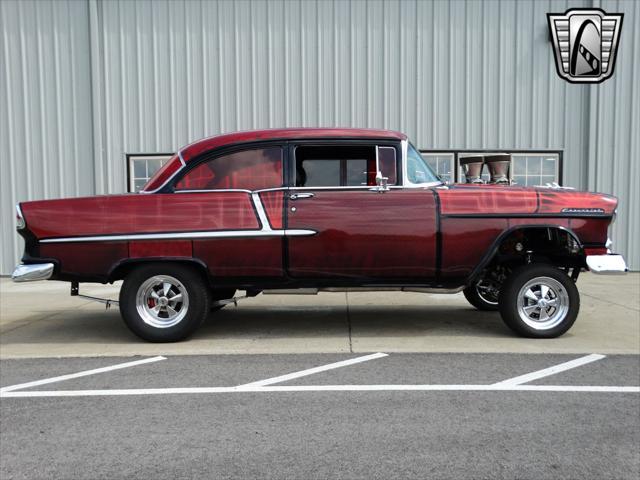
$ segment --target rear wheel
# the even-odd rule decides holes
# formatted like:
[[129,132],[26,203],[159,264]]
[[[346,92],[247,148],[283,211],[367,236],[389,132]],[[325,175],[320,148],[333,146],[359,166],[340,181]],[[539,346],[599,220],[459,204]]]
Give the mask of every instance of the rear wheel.
[[482,280],[477,283],[468,287],[463,290],[463,294],[470,304],[480,310],[491,311],[498,311],[498,302],[499,290]]
[[552,338],[560,336],[570,329],[577,317],[580,306],[580,300],[578,291],[574,281],[562,271],[550,265],[530,264],[513,271],[501,289],[499,299],[499,308],[503,321],[514,331],[520,335],[532,338]]
[[120,293],[120,311],[126,325],[139,337],[150,342],[173,342],[181,340],[192,334],[207,316],[210,306],[210,291],[204,280],[196,270],[188,266],[175,264],[150,264],[138,267],[125,278]]

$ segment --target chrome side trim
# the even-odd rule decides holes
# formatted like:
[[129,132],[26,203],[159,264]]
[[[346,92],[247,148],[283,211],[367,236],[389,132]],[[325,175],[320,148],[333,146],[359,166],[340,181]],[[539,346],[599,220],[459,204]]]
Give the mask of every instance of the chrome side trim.
[[131,234],[121,235],[108,235],[52,238],[40,240],[41,243],[60,243],[83,242],[116,241],[151,240],[180,239],[226,238],[253,237],[282,236],[306,236],[315,235],[317,232],[313,230],[297,229],[283,229],[279,230],[237,230],[215,231],[182,232],[170,233]]
[[261,225],[261,232],[271,232],[272,230],[267,216],[260,198],[258,193],[252,193],[251,195],[254,206],[258,215],[259,220]]
[[178,193],[182,194],[189,193],[244,193],[250,194],[254,193],[253,191],[244,189],[191,189],[189,190],[175,190],[174,193]]
[[606,254],[604,255],[590,255],[586,256],[586,262],[590,271],[597,274],[625,274],[628,270],[626,263],[622,255],[616,254]]
[[54,268],[54,263],[44,263],[42,264],[33,264],[27,265],[23,264],[17,265],[11,277],[14,282],[24,282],[46,280],[52,276]]

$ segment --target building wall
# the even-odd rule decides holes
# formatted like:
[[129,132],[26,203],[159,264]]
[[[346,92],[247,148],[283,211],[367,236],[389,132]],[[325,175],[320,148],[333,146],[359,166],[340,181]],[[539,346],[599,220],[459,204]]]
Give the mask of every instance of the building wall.
[[640,5],[632,0],[595,2],[607,11],[626,13],[614,77],[600,85],[572,85],[557,77],[545,16],[586,2],[545,1],[268,1],[59,1],[54,2],[0,1],[1,48],[0,53],[0,131],[2,182],[0,273],[10,273],[23,248],[14,230],[13,204],[19,200],[120,192],[126,189],[125,153],[175,151],[178,147],[204,136],[235,130],[285,126],[350,126],[388,128],[405,131],[421,149],[563,149],[565,185],[617,194],[622,200],[613,242],[636,270],[640,266],[638,196],[637,190],[640,127],[639,62]]

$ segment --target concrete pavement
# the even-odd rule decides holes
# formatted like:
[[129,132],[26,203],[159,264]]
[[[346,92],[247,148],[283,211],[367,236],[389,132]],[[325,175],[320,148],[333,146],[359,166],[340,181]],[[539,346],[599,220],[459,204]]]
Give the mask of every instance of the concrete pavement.
[[[528,382],[533,387],[549,385],[584,385],[637,386],[633,392],[539,391],[322,391],[323,386],[357,384],[490,384],[574,360],[576,355],[466,354],[393,354],[277,383],[283,387],[317,385],[314,391],[273,391],[110,395],[111,389],[224,386],[238,385],[341,361],[356,360],[357,354],[174,356],[156,362],[18,390],[24,393],[47,390],[52,396],[2,398],[0,405],[0,477],[9,479],[56,478],[157,478],[342,478],[346,479],[433,478],[637,479],[640,474],[640,427],[638,381],[640,366],[637,355],[612,356]],[[29,359],[2,360],[0,386],[10,385],[127,362],[130,358],[93,358]],[[85,391],[104,388],[95,395],[68,397],[53,396],[61,391]]]
[[[54,357],[59,356],[100,356],[268,353],[423,352],[609,353],[640,354],[640,274],[632,273],[625,276],[600,276],[583,273],[578,282],[582,304],[577,322],[569,332],[558,339],[536,340],[518,338],[505,327],[497,313],[477,311],[467,303],[462,294],[451,295],[389,292],[363,293],[322,293],[317,296],[285,295],[261,295],[214,313],[191,339],[177,344],[146,344],[128,331],[121,320],[117,307],[105,312],[104,305],[69,296],[69,283],[47,282],[16,284],[5,278],[0,279],[0,358]],[[118,286],[81,285],[81,293],[117,299]]]

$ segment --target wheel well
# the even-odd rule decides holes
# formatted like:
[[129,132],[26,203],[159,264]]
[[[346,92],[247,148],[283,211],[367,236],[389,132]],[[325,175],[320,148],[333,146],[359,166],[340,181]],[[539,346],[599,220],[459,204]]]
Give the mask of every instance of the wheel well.
[[470,278],[474,281],[483,277],[486,272],[497,268],[502,269],[512,269],[528,263],[544,263],[569,269],[583,268],[585,264],[584,252],[580,242],[574,233],[565,228],[557,226],[524,226],[513,228],[499,237],[486,258]]
[[201,275],[206,284],[211,285],[211,279],[204,263],[195,259],[175,259],[144,258],[140,259],[129,259],[119,263],[113,267],[108,276],[108,282],[112,282],[123,279],[132,271],[139,266],[153,264],[165,264],[169,263],[176,264],[180,264],[191,267]]

